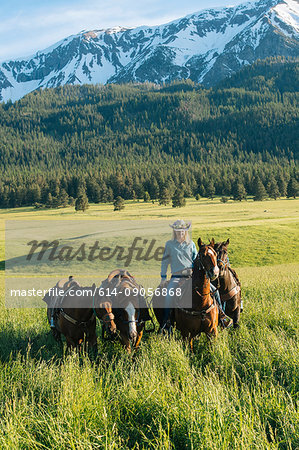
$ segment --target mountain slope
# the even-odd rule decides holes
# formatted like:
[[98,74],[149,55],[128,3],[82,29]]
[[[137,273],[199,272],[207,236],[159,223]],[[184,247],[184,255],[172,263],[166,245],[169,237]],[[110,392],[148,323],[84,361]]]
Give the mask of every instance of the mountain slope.
[[152,27],[139,27],[134,29],[122,28],[84,32],[71,36],[30,58],[4,62],[0,67],[0,100],[15,100],[36,89],[56,87],[65,84],[143,82],[147,81],[159,83],[176,79],[190,78],[207,86],[211,86],[256,60],[272,56],[297,56],[299,52],[299,9],[298,2],[294,0],[260,0],[239,5],[235,7],[218,8],[201,11],[164,25]]

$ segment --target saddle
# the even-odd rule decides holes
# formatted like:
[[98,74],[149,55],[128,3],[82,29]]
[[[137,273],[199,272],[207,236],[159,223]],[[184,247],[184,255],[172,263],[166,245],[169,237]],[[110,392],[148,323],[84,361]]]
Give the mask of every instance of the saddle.
[[116,269],[110,273],[106,279],[102,281],[101,288],[105,289],[109,289],[110,295],[112,291],[116,290],[114,297],[119,296],[125,298],[124,290],[127,288],[131,289],[135,288],[139,289],[141,287],[137,283],[132,275],[126,270],[120,269]]
[[[128,298],[125,294],[125,289],[136,289],[140,290],[141,286],[136,281],[132,274],[126,270],[122,269],[116,269],[108,275],[107,279],[102,281],[101,288],[105,289],[109,289],[110,293],[116,289],[116,294],[112,298],[118,297],[118,303],[120,303]],[[136,301],[136,307],[140,309],[140,318],[144,321],[151,320],[146,302],[144,297],[140,294],[134,297],[133,294],[131,299]]]
[[[80,287],[80,284],[71,276],[67,279],[62,279],[58,281],[54,288],[54,295],[52,296],[48,293],[43,300],[47,303],[49,311],[50,317],[53,317],[54,325],[56,326],[57,317],[62,307],[63,300],[69,291],[74,288]],[[59,292],[57,291],[63,291],[63,295]]]
[[228,301],[229,300],[239,293],[241,290],[241,283],[236,273],[236,271],[229,266],[228,267],[228,268],[232,275],[235,283],[237,283],[235,285],[230,291],[225,294],[221,294],[221,301],[224,302]]

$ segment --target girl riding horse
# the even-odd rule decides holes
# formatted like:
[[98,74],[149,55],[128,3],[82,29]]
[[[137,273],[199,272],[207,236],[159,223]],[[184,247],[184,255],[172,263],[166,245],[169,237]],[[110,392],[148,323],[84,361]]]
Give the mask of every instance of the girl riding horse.
[[[191,226],[191,223],[187,223],[183,220],[178,220],[169,226],[173,229],[173,234],[172,239],[166,242],[165,248],[161,265],[161,277],[160,288],[166,287],[167,269],[170,264],[171,272],[171,278],[167,285],[167,292],[164,298],[164,307],[163,318],[161,326],[161,332],[167,331],[169,334],[171,331],[170,314],[173,306],[174,298],[173,292],[175,292],[182,280],[182,278],[187,278],[191,276],[193,264],[197,256],[197,252],[195,244],[189,237],[189,230]],[[232,321],[223,311],[218,290],[211,284],[210,288],[214,295],[218,305],[220,322],[225,329],[232,325]]]

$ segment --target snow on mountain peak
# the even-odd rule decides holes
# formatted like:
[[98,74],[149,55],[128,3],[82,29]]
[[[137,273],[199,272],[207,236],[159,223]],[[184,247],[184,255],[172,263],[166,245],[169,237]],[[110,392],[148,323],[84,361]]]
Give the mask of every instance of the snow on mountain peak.
[[60,86],[64,84],[141,82],[147,81],[158,83],[184,78],[189,78],[209,86],[214,85],[222,79],[241,69],[244,65],[253,63],[257,59],[262,59],[268,56],[299,56],[299,5],[297,0],[260,0],[247,2],[233,7],[211,8],[197,12],[163,25],[130,28],[118,26],[107,29],[85,30],[76,35],[70,36],[29,58],[19,58],[14,61],[3,62],[0,66],[0,100],[16,100],[32,90]]
[[284,1],[273,8],[273,10],[282,21],[292,27],[297,33],[298,35],[299,31],[299,2],[296,0],[284,0]]

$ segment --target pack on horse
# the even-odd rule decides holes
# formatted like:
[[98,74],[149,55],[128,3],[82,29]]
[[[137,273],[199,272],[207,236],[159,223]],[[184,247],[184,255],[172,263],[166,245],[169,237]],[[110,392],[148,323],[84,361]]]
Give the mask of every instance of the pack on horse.
[[241,284],[235,271],[235,270],[230,267],[227,248],[229,244],[229,238],[226,242],[216,243],[213,238],[210,243],[214,248],[217,253],[217,261],[219,269],[219,292],[222,304],[225,305],[225,313],[233,319],[234,329],[239,326],[240,315],[242,302],[241,297]]
[[[103,301],[99,294],[95,284],[90,287],[83,287],[71,277],[68,279],[63,279],[58,282],[52,291],[59,294],[52,296],[50,290],[43,299],[47,304],[47,315],[53,336],[59,342],[61,342],[61,333],[65,336],[67,344],[67,349],[74,348],[81,350],[81,345],[84,341],[84,347],[86,351],[88,345],[95,357],[97,353],[96,316],[103,322],[103,328],[107,330],[108,334],[112,336],[116,333],[116,327],[113,316],[111,303],[107,301]],[[87,307],[82,307],[83,301]]]
[[135,351],[139,346],[142,338],[146,320],[151,320],[145,300],[143,296],[140,292],[141,286],[137,283],[135,279],[128,271],[120,269],[116,269],[109,274],[106,280],[102,282],[101,287],[112,300],[113,313],[115,318],[115,322],[120,336],[121,343],[130,354],[132,346]]
[[[172,311],[170,318],[172,325],[176,324],[176,327],[181,333],[184,338],[189,340],[191,350],[193,350],[193,337],[200,335],[203,331],[209,338],[217,336],[218,314],[218,310],[214,298],[210,292],[210,280],[214,280],[218,277],[219,271],[217,264],[217,255],[212,246],[204,244],[199,237],[198,242],[199,250],[193,266],[192,277],[192,292],[185,295],[192,295],[192,307],[188,308],[184,308],[180,306],[180,299],[178,299],[176,306]],[[161,307],[161,297],[156,295],[153,298],[153,306],[156,317],[161,327],[163,316],[163,310]]]

